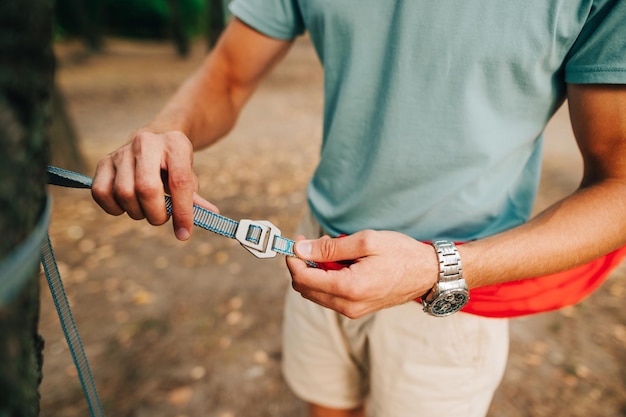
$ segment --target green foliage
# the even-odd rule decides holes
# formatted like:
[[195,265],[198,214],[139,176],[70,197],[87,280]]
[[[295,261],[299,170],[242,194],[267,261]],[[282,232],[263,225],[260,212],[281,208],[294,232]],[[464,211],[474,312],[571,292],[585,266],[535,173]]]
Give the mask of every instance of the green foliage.
[[168,18],[169,10],[168,6],[164,0],[108,0],[108,16],[107,29],[117,34],[131,36],[155,38],[162,37],[167,33],[169,19]]
[[85,29],[92,25],[98,27],[100,33],[129,37],[152,38],[157,39],[169,37],[172,29],[173,19],[177,16],[172,6],[177,4],[183,29],[188,36],[193,36],[202,32],[205,28],[206,0],[57,0],[56,7],[57,34],[63,34],[67,36],[78,35],[84,35]]

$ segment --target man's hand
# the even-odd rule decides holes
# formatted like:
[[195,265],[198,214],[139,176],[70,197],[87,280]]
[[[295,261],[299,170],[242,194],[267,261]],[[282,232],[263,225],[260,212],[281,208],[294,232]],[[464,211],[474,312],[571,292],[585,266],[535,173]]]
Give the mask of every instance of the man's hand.
[[146,218],[152,225],[161,225],[169,219],[165,206],[164,193],[168,192],[172,196],[173,224],[176,237],[183,241],[190,237],[193,224],[193,203],[215,212],[219,211],[215,206],[198,196],[197,192],[198,184],[197,178],[192,168],[193,148],[188,138],[180,132],[170,132],[159,134],[141,132],[136,134],[129,143],[99,161],[92,185],[92,194],[95,201],[109,214],[120,215],[125,212],[132,218],[138,220]]
[[173,207],[173,224],[176,235],[181,241],[190,237],[193,224],[192,202],[217,213],[217,208],[197,195],[197,179],[192,169],[193,150],[203,149],[223,137],[233,126],[241,109],[263,77],[285,56],[293,41],[274,39],[262,34],[234,17],[226,28],[217,44],[197,71],[186,80],[152,122],[145,128],[136,133],[129,143],[101,160],[98,164],[92,189],[93,197],[106,212],[117,216],[125,212],[133,219],[147,219],[151,224],[160,225],[168,220],[163,194],[167,192],[171,195]]
[[[438,275],[438,263],[435,251],[432,246],[415,240],[401,233],[385,231],[375,231],[367,230],[337,240],[325,237],[315,240],[298,240],[294,248],[299,258],[287,258],[287,264],[293,279],[293,288],[306,298],[321,305],[332,309],[350,318],[357,318],[378,310],[408,302],[423,295],[434,286]],[[308,267],[303,259],[318,262],[333,262],[353,260],[353,263],[340,270],[325,270]]]

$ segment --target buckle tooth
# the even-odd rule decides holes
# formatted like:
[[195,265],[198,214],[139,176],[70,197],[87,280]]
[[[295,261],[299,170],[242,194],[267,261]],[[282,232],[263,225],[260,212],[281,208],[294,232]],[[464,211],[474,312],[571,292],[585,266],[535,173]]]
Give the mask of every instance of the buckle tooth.
[[260,226],[254,225],[250,225],[246,236],[246,241],[251,242],[257,245],[260,241],[261,235],[263,230]]

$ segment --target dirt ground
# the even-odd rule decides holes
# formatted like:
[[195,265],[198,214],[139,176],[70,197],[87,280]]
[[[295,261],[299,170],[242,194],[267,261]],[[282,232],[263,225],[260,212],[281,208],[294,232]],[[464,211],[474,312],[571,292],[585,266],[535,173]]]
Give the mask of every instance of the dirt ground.
[[[170,225],[155,227],[123,217],[110,217],[98,209],[86,191],[52,189],[55,205],[50,232],[79,329],[107,415],[122,417],[300,417],[305,409],[286,387],[280,375],[280,331],[284,289],[289,285],[283,258],[257,260],[232,241],[198,229],[188,243],[175,241]],[[322,75],[309,41],[303,38],[258,91],[227,140],[196,156],[195,165],[200,178],[201,194],[219,206],[223,214],[232,218],[268,219],[282,229],[284,236],[291,236],[305,203],[304,186],[316,162],[321,133]],[[619,268],[603,287],[579,305],[560,311],[511,321],[511,354],[506,374],[489,413],[490,417],[626,416],[626,309],[622,308],[626,292],[626,268]],[[178,59],[171,45],[110,39],[103,54],[86,56],[79,44],[58,44],[58,81],[66,96],[72,117],[82,139],[82,149],[93,169],[96,160],[125,142],[130,132],[150,119],[187,74],[195,68],[204,55],[204,44],[197,44],[189,60]],[[41,332],[46,340],[41,416],[85,416],[89,413],[46,284],[42,281]],[[580,175],[580,161],[568,127],[566,111],[560,111],[548,130],[545,169],[537,210],[576,188]]]

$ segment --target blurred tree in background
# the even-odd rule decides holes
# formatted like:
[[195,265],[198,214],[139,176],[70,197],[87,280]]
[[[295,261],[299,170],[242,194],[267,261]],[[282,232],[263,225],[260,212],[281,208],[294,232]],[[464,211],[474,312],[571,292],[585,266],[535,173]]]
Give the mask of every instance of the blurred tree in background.
[[55,0],[55,12],[56,28],[57,32],[80,36],[91,50],[98,51],[102,46],[102,29],[104,13],[104,0]]
[[224,0],[56,0],[56,16],[57,32],[62,36],[77,36],[82,38],[91,49],[97,51],[102,47],[102,37],[107,36],[114,36],[149,39],[172,39],[180,56],[186,56],[189,51],[189,43],[191,38],[204,34],[208,37],[207,42],[212,46],[224,27],[225,13]]
[[210,49],[216,44],[217,40],[225,27],[225,8],[223,0],[208,0],[208,5],[207,38],[208,48]]
[[[226,13],[225,0],[54,0],[55,30],[57,37],[66,38],[74,37],[82,39],[89,50],[98,53],[104,46],[104,37],[110,36],[171,41],[182,58],[189,54],[191,39],[205,35],[208,48],[214,46],[225,27]],[[52,96],[53,120],[51,132],[52,164],[68,169],[85,173],[87,167],[80,150],[78,137],[66,108],[63,92],[56,85]]]

